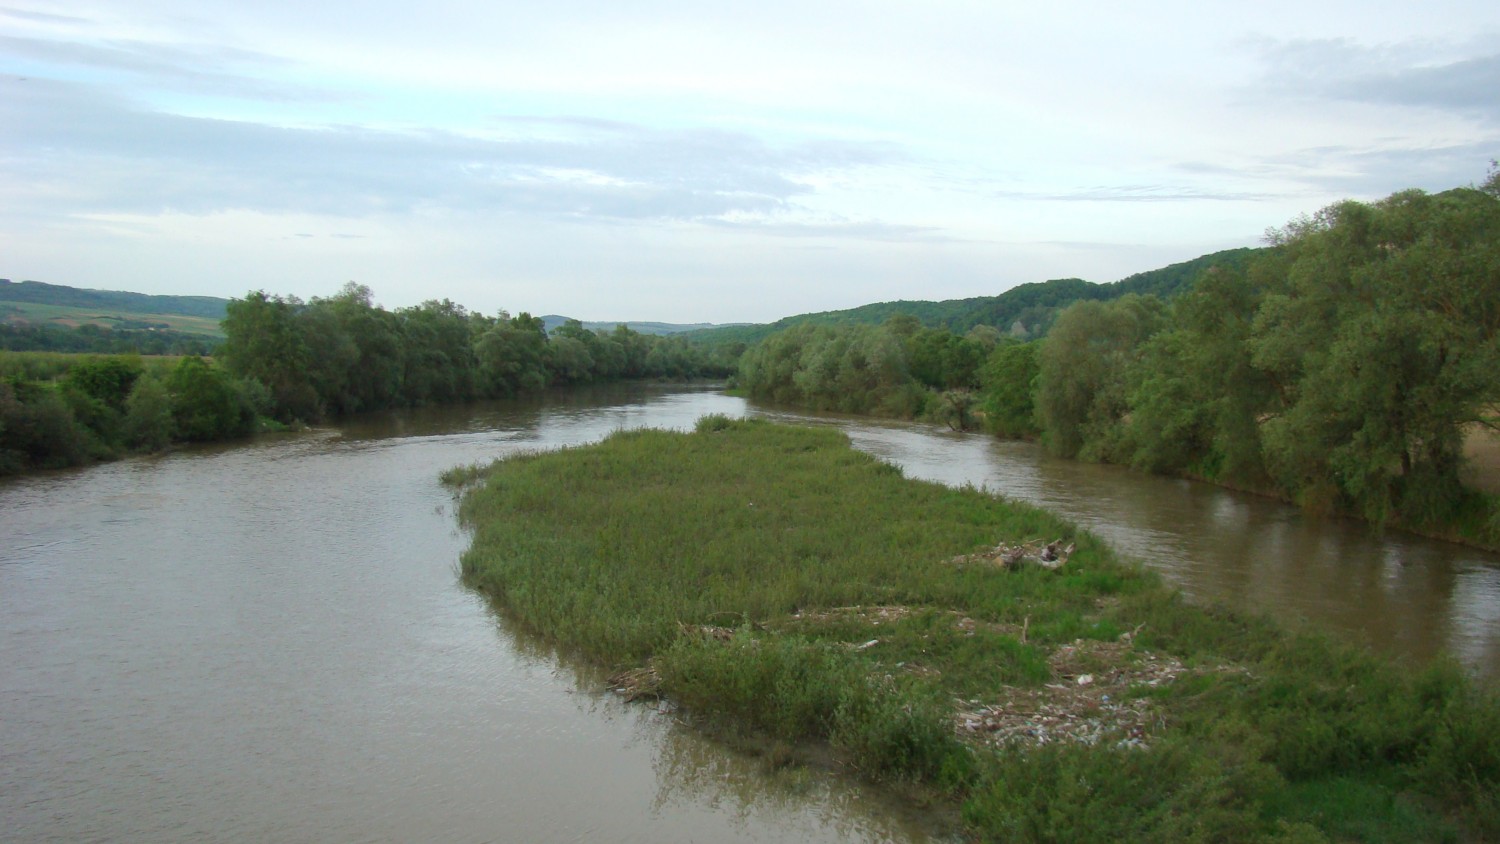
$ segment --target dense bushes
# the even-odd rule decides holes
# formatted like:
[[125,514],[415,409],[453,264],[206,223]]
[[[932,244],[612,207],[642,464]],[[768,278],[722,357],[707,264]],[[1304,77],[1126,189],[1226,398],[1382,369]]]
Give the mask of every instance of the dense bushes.
[[1125,376],[1137,357],[1136,348],[1162,324],[1160,299],[1131,295],[1111,302],[1081,302],[1062,312],[1039,352],[1038,387],[1035,400],[1038,423],[1051,450],[1064,456],[1110,458],[1118,447],[1115,431],[1129,410]]
[[849,413],[911,418],[927,414],[962,428],[968,422],[969,393],[978,386],[980,366],[998,338],[998,331],[960,337],[941,329],[922,329],[913,317],[896,316],[880,327],[856,324],[835,326],[798,325],[770,337],[745,352],[739,361],[739,384],[751,397],[775,403]]
[[[1152,304],[1159,317],[1143,319],[1145,300],[1079,304],[1064,312],[1043,345],[1036,397],[1045,442],[1058,453],[1132,464],[1155,471],[1186,473],[1241,486],[1275,491],[1310,508],[1354,513],[1377,523],[1393,522],[1436,530],[1484,504],[1459,482],[1465,426],[1495,424],[1492,414],[1500,395],[1500,198],[1487,191],[1460,189],[1433,196],[1410,190],[1370,205],[1343,202],[1272,234],[1277,247],[1250,266],[1249,272],[1211,271],[1168,307]],[[1490,524],[1487,541],[1500,539],[1500,525]]]
[[1277,494],[1316,511],[1335,511],[1500,546],[1500,505],[1460,483],[1465,432],[1500,423],[1500,178],[1498,169],[1482,189],[1457,189],[1434,196],[1411,190],[1372,204],[1342,202],[1272,233],[1272,248],[1207,269],[1172,300],[1132,294],[1106,301],[1080,300],[1060,313],[1046,337],[1031,343],[997,342],[998,332],[962,336],[919,326],[913,317],[892,317],[883,327],[801,325],[774,335],[743,355],[740,380],[752,398],[825,410],[934,419],[960,428],[981,423],[997,435],[1040,438],[1056,454],[1187,475]]
[[229,372],[267,388],[273,414],[284,421],[311,421],[355,412],[408,406],[514,396],[551,386],[648,377],[684,378],[728,375],[729,367],[681,339],[643,335],[622,326],[607,334],[595,334],[573,320],[548,335],[541,320],[526,314],[490,317],[468,311],[450,301],[433,301],[391,312],[373,303],[370,289],[350,283],[337,296],[305,302],[257,291],[230,302],[224,324],[226,340],[219,354]]
[[214,337],[156,327],[132,327],[122,326],[110,328],[88,323],[74,327],[44,323],[20,324],[0,322],[0,350],[85,354],[198,355],[211,355],[221,341]]
[[599,335],[571,320],[549,337],[541,320],[530,315],[485,317],[444,300],[391,312],[373,304],[368,288],[350,283],[336,296],[306,303],[257,291],[229,303],[223,325],[227,337],[214,362],[196,356],[173,360],[132,356],[96,357],[46,353],[8,353],[0,357],[0,474],[81,464],[134,451],[158,450],[174,442],[214,441],[242,436],[261,426],[314,421],[359,411],[514,396],[552,386],[644,377],[685,378],[729,374],[726,363],[682,339],[641,335],[624,327]]
[[[257,426],[257,417],[269,409],[259,385],[234,378],[203,358],[141,360],[136,357],[87,357],[53,356],[27,361],[28,355],[8,355],[0,360],[0,372],[6,373],[0,383],[0,475],[83,464],[131,452],[159,450],[173,442],[217,440],[246,435]],[[27,371],[52,374],[46,380],[26,377]]]
[[257,410],[253,405],[253,388],[243,384],[238,385],[221,370],[211,366],[201,358],[183,358],[167,380],[167,391],[171,399],[171,415],[176,437],[188,441],[210,441],[243,436],[252,430]]

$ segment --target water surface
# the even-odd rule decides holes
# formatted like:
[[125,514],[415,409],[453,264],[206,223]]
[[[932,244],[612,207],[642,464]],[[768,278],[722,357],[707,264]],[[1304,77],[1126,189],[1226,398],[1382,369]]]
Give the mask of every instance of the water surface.
[[716,395],[633,388],[538,401],[387,415],[326,429],[16,480],[0,486],[0,643],[0,809],[6,841],[641,841],[924,841],[928,828],[835,776],[808,771],[772,773],[758,760],[736,755],[648,707],[626,704],[539,646],[505,630],[486,603],[457,582],[457,560],[467,542],[436,479],[441,469],[511,451],[588,442],[624,426],[688,427],[703,412],[740,412],[742,403]]
[[1049,458],[1034,446],[924,426],[788,414],[709,391],[629,386],[516,402],[382,414],[326,429],[0,482],[0,812],[6,841],[733,841],[920,841],[933,834],[929,820],[897,811],[895,802],[822,772],[780,771],[726,749],[647,706],[622,704],[588,668],[573,665],[502,622],[484,600],[459,585],[456,564],[467,541],[436,478],[442,469],[514,452],[591,442],[616,429],[649,426],[687,429],[704,413],[749,414],[841,426],[858,447],[904,467],[908,476],[980,486],[1056,510],[1102,535],[1200,600],[1226,600],[1418,662],[1448,651],[1486,678],[1500,678],[1500,563],[1494,555],[1398,534],[1374,537],[1359,523],[1308,518],[1276,502],[1203,485]]

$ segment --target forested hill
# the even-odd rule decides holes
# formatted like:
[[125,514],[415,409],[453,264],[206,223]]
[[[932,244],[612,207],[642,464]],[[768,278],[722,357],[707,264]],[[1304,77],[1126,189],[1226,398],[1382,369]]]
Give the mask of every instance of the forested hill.
[[851,309],[790,316],[769,324],[724,327],[690,333],[687,338],[710,343],[755,342],[784,329],[800,324],[880,324],[896,314],[915,316],[926,327],[944,327],[961,334],[976,325],[992,325],[1009,332],[1019,324],[1016,334],[1034,338],[1046,333],[1059,311],[1080,300],[1113,300],[1129,293],[1152,294],[1166,298],[1186,289],[1205,270],[1214,265],[1240,269],[1265,248],[1240,248],[1212,253],[1155,270],[1139,273],[1113,283],[1096,284],[1075,277],[1023,284],[995,296],[939,301],[898,301],[870,304]]
[[[880,324],[896,314],[910,314],[929,327],[943,327],[961,333],[978,324],[991,325],[1032,339],[1046,333],[1058,313],[1076,300],[1113,300],[1128,293],[1153,294],[1167,298],[1184,289],[1211,265],[1242,268],[1262,249],[1242,248],[1217,252],[1101,285],[1076,278],[1022,284],[996,296],[940,301],[899,301],[869,304],[852,309],[790,316],[769,324],[697,325],[633,322],[624,324],[637,333],[678,336],[712,344],[737,342],[754,343],[774,333],[797,324]],[[174,314],[222,320],[229,300],[215,297],[151,295],[129,292],[82,289],[33,281],[14,282],[0,278],[0,303],[10,302],[152,314]],[[543,317],[549,330],[566,321],[566,317]],[[584,328],[612,330],[614,323],[588,323]]]
[[[632,331],[642,334],[666,336],[689,332],[710,330],[725,327],[734,327],[747,324],[739,323],[720,325],[709,323],[684,324],[656,322],[580,321],[583,328],[596,333],[609,333],[621,324]],[[545,315],[540,318],[549,333],[570,321],[571,318],[559,315]]]
[[228,299],[204,296],[151,295],[130,292],[83,289],[34,281],[14,282],[0,278],[0,302],[19,302],[67,307],[89,308],[147,314],[175,314],[220,320],[224,317]]

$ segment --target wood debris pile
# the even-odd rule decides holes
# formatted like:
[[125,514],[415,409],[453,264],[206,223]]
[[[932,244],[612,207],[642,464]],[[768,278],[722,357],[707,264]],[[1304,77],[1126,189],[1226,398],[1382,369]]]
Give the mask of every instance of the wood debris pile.
[[984,705],[978,700],[961,702],[955,719],[959,734],[967,738],[996,745],[1019,744],[1035,746],[1060,741],[1094,744],[1107,739],[1123,747],[1144,747],[1166,724],[1150,699],[1128,696],[1132,687],[1153,687],[1172,683],[1188,669],[1174,657],[1134,650],[1127,634],[1115,643],[1080,640],[1058,648],[1049,659],[1054,680],[1039,688],[1005,687],[996,701]]
[[1015,570],[1027,565],[1034,565],[1049,569],[1057,569],[1065,564],[1077,548],[1071,543],[1065,545],[1061,539],[1046,543],[1038,539],[1014,545],[1001,544],[979,553],[954,557],[950,563],[957,565],[986,565]]
[[691,625],[680,622],[678,624],[680,632],[684,635],[693,636],[727,642],[734,638],[735,630],[728,627],[708,625]]
[[902,620],[912,614],[912,608],[905,606],[850,606],[818,611],[799,611],[790,616],[793,622],[803,624],[823,624],[847,618],[854,618],[876,626]]
[[608,681],[611,690],[628,701],[632,701],[643,698],[660,698],[661,678],[654,668],[648,666],[618,673],[610,677]]

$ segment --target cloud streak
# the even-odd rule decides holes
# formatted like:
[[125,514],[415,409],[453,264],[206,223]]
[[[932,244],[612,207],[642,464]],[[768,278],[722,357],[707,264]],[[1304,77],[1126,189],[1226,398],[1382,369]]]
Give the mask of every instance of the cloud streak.
[[1273,95],[1334,100],[1454,112],[1493,121],[1500,121],[1500,97],[1497,93],[1497,82],[1500,78],[1500,47],[1490,42],[1468,47],[1412,42],[1366,46],[1345,38],[1259,42],[1258,50],[1265,67],[1264,85]]
[[1261,192],[1242,192],[1202,189],[1166,184],[1138,184],[1134,185],[1104,185],[1079,188],[1071,191],[1050,193],[1017,191],[998,191],[994,194],[999,198],[1015,200],[1059,202],[1169,203],[1180,202],[1257,202],[1272,198],[1273,194]]
[[889,145],[820,141],[772,145],[745,134],[713,129],[657,130],[622,122],[558,119],[547,123],[570,130],[565,137],[490,137],[439,130],[404,131],[355,126],[288,127],[168,114],[142,108],[87,86],[43,80],[4,83],[12,92],[0,102],[0,117],[9,127],[17,173],[38,194],[69,195],[69,208],[97,212],[151,212],[159,209],[202,214],[229,208],[358,216],[426,209],[515,211],[550,215],[646,220],[706,220],[733,214],[771,216],[793,208],[797,199],[813,192],[808,180],[818,175],[896,162],[901,155]]
[[1231,165],[1200,161],[1180,163],[1180,169],[1223,181],[1249,178],[1268,183],[1280,183],[1296,188],[1288,193],[1293,196],[1321,196],[1333,198],[1376,197],[1416,183],[1452,187],[1471,183],[1482,171],[1477,164],[1494,157],[1500,144],[1487,141],[1439,144],[1413,144],[1402,139],[1375,139],[1367,144],[1306,147],[1268,154],[1251,163]]
[[73,25],[87,22],[85,18],[81,18],[76,16],[39,12],[31,10],[19,9],[8,7],[0,7],[0,16],[8,17],[18,20],[46,24],[54,24]]
[[1346,197],[1373,199],[1412,186],[1435,191],[1476,180],[1500,150],[1500,7],[1477,0],[1438,0],[1371,11],[1356,0],[1269,0],[1206,13],[1183,0],[1138,9],[1077,2],[1033,6],[938,0],[923,5],[768,1],[724,7],[666,0],[487,5],[445,0],[425,5],[277,0],[0,0],[0,237],[1,273],[101,288],[158,284],[159,291],[233,295],[268,278],[368,282],[389,303],[414,302],[434,292],[412,279],[443,278],[469,306],[539,308],[610,320],[611,301],[644,318],[731,321],[920,295],[990,295],[1016,283],[1070,275],[1107,281],[1228,246],[1256,244],[1265,228]]

